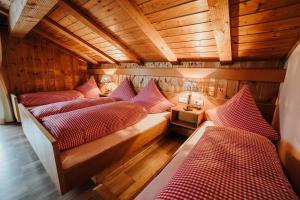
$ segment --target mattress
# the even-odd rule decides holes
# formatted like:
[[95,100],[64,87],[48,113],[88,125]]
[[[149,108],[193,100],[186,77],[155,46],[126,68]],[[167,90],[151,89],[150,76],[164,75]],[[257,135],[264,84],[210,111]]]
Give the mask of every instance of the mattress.
[[[74,148],[61,152],[61,160],[63,169],[68,169],[74,166],[94,157],[128,140],[137,136],[144,135],[148,136],[144,138],[142,137],[138,137],[147,140],[149,135],[161,134],[167,127],[170,115],[170,112],[164,112],[162,113],[148,114],[146,117],[134,125],[121,130],[101,138]],[[132,142],[132,149],[134,145]]]
[[205,121],[197,131],[183,144],[177,152],[176,152],[174,157],[166,167],[151,181],[149,185],[148,184],[141,193],[139,193],[135,200],[153,200],[161,191],[163,187],[167,185],[170,180],[176,172],[185,159],[189,154],[195,145],[199,140],[202,136],[205,131],[206,128],[210,126],[214,126],[214,123],[211,121]]

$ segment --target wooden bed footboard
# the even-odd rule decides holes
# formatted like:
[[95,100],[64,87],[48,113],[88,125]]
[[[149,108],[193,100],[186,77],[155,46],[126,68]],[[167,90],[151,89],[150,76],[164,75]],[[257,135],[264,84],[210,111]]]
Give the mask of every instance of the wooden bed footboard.
[[63,181],[63,173],[60,160],[59,151],[58,147],[57,142],[52,136],[23,105],[19,103],[18,107],[19,107],[22,124],[23,131],[44,167],[48,174],[51,178],[60,194],[65,193],[64,185],[62,179]]
[[10,94],[11,101],[12,105],[15,118],[17,122],[21,122],[21,120],[19,108],[17,96],[14,94]]

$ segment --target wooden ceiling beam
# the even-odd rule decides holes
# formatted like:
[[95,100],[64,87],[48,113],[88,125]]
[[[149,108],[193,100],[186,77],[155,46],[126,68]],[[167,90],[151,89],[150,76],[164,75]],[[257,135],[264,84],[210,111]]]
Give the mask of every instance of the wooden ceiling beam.
[[46,16],[43,20],[43,22],[54,29],[72,40],[76,42],[82,46],[88,49],[97,55],[101,57],[107,61],[111,63],[119,63],[111,57],[100,50],[87,42],[67,29],[51,19],[47,17]]
[[109,42],[116,47],[125,54],[128,58],[137,63],[141,63],[140,58],[131,50],[124,44],[113,35],[109,32],[100,26],[90,17],[86,15],[83,11],[78,8],[71,2],[67,0],[61,0],[58,4],[78,20],[90,29],[95,33]]
[[88,70],[89,74],[94,74],[105,75],[103,74],[112,75],[127,75],[144,76],[165,77],[166,75],[170,77],[188,78],[197,79],[206,79],[213,78],[217,79],[238,80],[253,81],[276,82],[283,82],[285,78],[286,70],[284,69],[272,69],[268,68],[262,69],[231,69],[209,68],[200,68],[194,67],[196,68],[114,68],[92,69]]
[[23,37],[38,24],[41,19],[57,4],[58,0],[13,0],[15,1],[11,1],[11,3],[9,11],[9,21],[10,31],[13,36],[19,37]]
[[138,6],[133,3],[133,1],[125,0],[117,0],[117,1],[121,7],[137,24],[147,37],[151,40],[154,45],[159,51],[168,61],[173,62],[178,62],[176,56],[172,51],[164,40],[158,32],[147,18],[138,7]]
[[65,48],[63,49],[73,54],[74,54],[81,59],[89,63],[98,64],[98,62],[86,55],[80,52],[69,46],[64,44],[64,43],[52,36],[44,32],[39,29],[36,28],[32,30],[41,36],[46,39],[58,45],[59,46]]
[[229,5],[229,0],[207,0],[208,5],[213,29],[218,51],[219,57],[221,63],[225,63],[232,62],[231,38],[230,27]]

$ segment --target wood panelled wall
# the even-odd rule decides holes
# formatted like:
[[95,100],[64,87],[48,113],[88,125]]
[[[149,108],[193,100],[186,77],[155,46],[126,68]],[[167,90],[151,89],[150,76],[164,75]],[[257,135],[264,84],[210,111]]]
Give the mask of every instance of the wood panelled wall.
[[[202,97],[206,100],[206,104],[209,108],[224,102],[224,100],[231,98],[245,84],[250,85],[255,100],[266,109],[267,118],[271,121],[272,118],[276,100],[278,96],[280,83],[276,82],[258,82],[248,81],[230,80],[210,78],[208,79],[190,79],[179,77],[172,77],[167,74],[163,76],[151,76],[134,74],[130,75],[117,75],[115,74],[110,76],[113,82],[117,85],[126,78],[129,78],[132,82],[136,90],[138,91],[146,85],[150,79],[155,79],[163,92],[176,103],[178,95],[183,93],[183,85],[186,80],[196,82],[197,86],[197,90]],[[220,62],[184,62],[179,65],[173,65],[167,62],[147,62],[143,66],[135,64],[123,64],[119,65],[109,64],[103,64],[98,68],[133,68],[137,69],[142,68],[195,68],[193,67],[202,68],[232,68],[236,69],[240,68],[273,69],[283,69],[283,60],[266,60],[264,61],[243,61],[235,62],[231,65],[220,65]],[[101,82],[102,75],[95,74],[96,79]],[[209,88],[213,88],[213,92],[209,92]]]
[[34,33],[31,33],[22,39],[11,37],[3,31],[1,31],[3,50],[3,65],[9,92],[17,94],[40,91],[46,91],[65,90],[72,89],[86,80],[87,68],[87,64],[76,57],[68,53],[49,41],[42,38],[38,35]]

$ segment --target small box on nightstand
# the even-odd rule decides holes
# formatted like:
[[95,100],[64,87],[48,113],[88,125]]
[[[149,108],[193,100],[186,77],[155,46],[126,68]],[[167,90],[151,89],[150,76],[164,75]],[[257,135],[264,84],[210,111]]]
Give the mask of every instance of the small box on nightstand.
[[202,122],[204,119],[204,110],[202,109],[200,110],[194,109],[191,111],[185,111],[182,106],[176,106],[178,107],[173,107],[171,110],[171,117],[170,121],[171,125],[171,130],[176,133],[179,134],[189,136],[195,131]]

